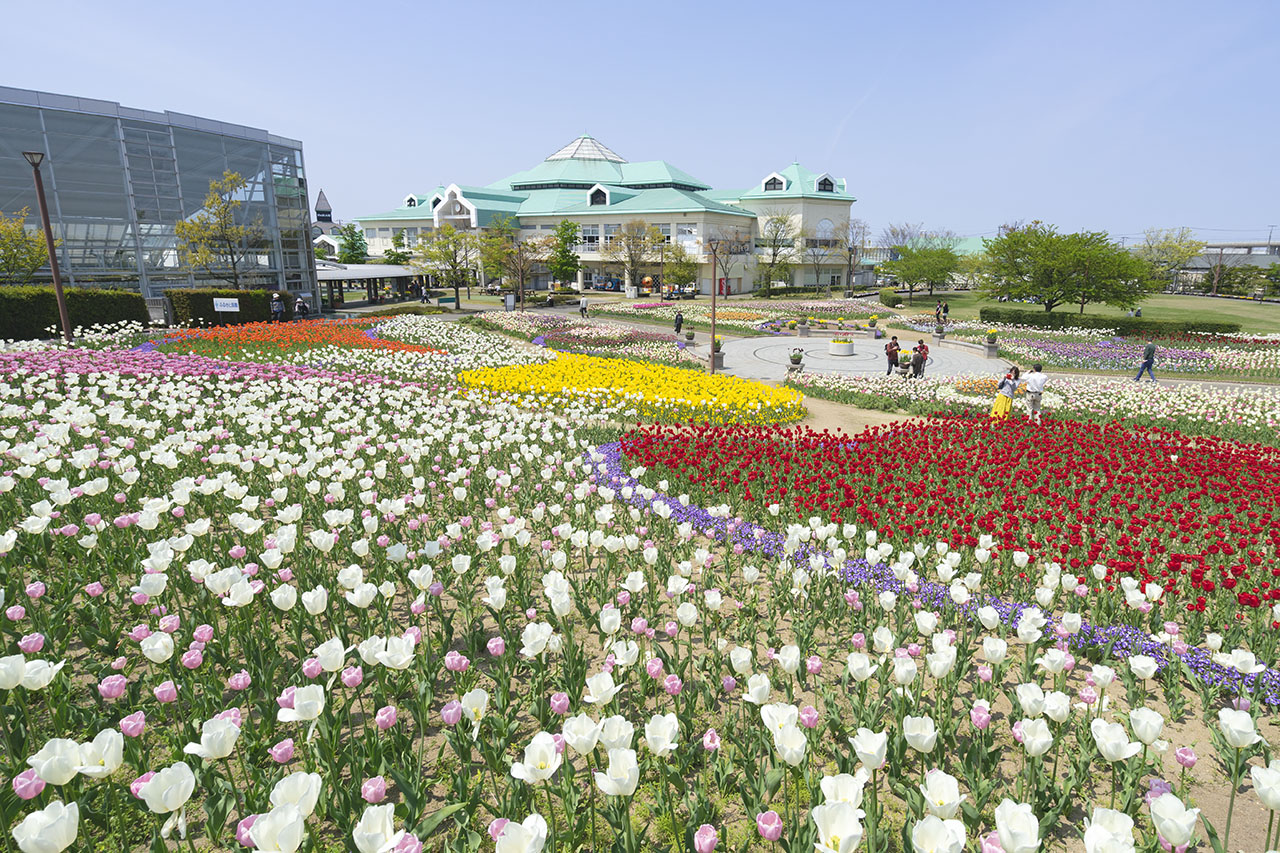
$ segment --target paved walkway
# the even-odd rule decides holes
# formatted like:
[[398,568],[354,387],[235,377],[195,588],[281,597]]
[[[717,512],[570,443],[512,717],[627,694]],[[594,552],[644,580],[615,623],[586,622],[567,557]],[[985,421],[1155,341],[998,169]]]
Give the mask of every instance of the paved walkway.
[[[806,372],[872,376],[887,374],[887,361],[883,350],[887,339],[854,338],[854,355],[848,356],[829,355],[827,337],[789,337],[782,339],[753,337],[726,341],[723,345],[725,372],[751,379],[778,379],[785,376],[791,352],[798,348],[804,351],[804,368]],[[986,359],[983,355],[965,350],[935,345],[926,340],[930,348],[930,359],[925,369],[925,375],[955,376],[966,373],[995,373],[1004,367],[1005,361]],[[909,350],[915,341],[901,339]]]

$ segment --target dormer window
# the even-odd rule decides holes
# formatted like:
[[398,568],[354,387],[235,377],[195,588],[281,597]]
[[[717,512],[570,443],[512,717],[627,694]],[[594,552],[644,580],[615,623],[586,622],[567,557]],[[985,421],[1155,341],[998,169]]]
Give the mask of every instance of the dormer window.
[[416,207],[416,199],[411,197],[407,201],[406,206],[410,208]]
[[608,204],[608,196],[604,189],[600,188],[597,188],[591,192],[589,204],[593,206]]
[[783,189],[782,181],[776,177],[771,177],[764,183],[764,191],[779,191]]
[[824,177],[818,181],[817,188],[818,192],[834,192],[834,183],[829,177]]
[[434,210],[440,203],[441,199],[438,196],[431,199],[431,208]]

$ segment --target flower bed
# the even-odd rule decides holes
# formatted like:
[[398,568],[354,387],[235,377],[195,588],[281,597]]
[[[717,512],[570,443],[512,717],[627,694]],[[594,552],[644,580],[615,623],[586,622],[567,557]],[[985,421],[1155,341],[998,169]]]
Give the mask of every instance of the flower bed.
[[[883,307],[866,299],[787,300],[749,299],[722,302],[717,308],[717,328],[751,333],[777,332],[790,320],[812,317],[834,326],[842,318],[844,327],[851,327],[855,321],[864,321]],[[659,302],[605,305],[597,313],[619,317],[673,322],[676,312],[682,312],[686,325],[709,329],[711,311],[710,302]]]
[[517,336],[560,352],[627,358],[695,369],[705,369],[705,362],[682,342],[673,340],[672,334],[645,331],[618,324],[593,320],[583,321],[560,316],[515,312],[493,312],[480,315],[471,322],[480,327]]
[[735,377],[705,374],[658,365],[622,362],[583,355],[564,354],[545,364],[465,371],[459,377],[466,387],[552,405],[562,398],[602,406],[623,413],[626,420],[651,420],[666,423],[696,422],[772,424],[794,422],[804,416],[803,396],[792,389],[779,389]]
[[[1280,392],[1270,388],[1235,390],[1188,384],[1160,385],[1112,378],[1052,374],[1042,403],[1050,416],[1106,423],[1117,419],[1133,425],[1177,429],[1185,433],[1213,435],[1280,446]],[[787,377],[787,384],[813,396],[868,408],[927,414],[938,412],[958,413],[989,409],[995,394],[995,375],[928,376],[905,383],[898,377],[807,373]],[[1015,407],[1026,392],[1021,388],[1015,398]]]

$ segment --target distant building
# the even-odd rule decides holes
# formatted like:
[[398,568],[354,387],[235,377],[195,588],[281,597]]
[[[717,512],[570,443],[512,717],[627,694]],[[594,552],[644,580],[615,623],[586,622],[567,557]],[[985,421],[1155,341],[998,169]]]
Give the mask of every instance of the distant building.
[[[9,212],[28,208],[38,223],[37,202],[31,170],[21,151],[42,151],[46,156],[41,168],[64,281],[72,286],[122,286],[137,289],[146,297],[161,296],[166,289],[208,285],[227,286],[226,281],[181,268],[175,224],[200,213],[211,180],[236,171],[247,181],[240,210],[244,222],[260,222],[262,236],[239,247],[242,286],[285,290],[308,295],[318,305],[301,142],[258,129],[183,114],[132,109],[112,102],[0,87],[0,209]],[[50,280],[48,267],[35,276]]]
[[322,188],[314,204],[315,219],[310,230],[313,238],[323,235],[331,235],[338,230],[342,223],[333,221],[332,209]]
[[[633,283],[617,279],[624,274],[609,268],[601,251],[628,221],[640,220],[659,229],[668,244],[679,243],[699,261],[699,288],[708,294],[712,287],[712,267],[705,240],[715,233],[743,234],[750,247],[759,233],[759,223],[776,212],[785,213],[816,242],[830,240],[849,218],[854,197],[847,192],[845,179],[810,171],[797,164],[764,175],[746,190],[713,190],[708,184],[664,161],[629,162],[589,135],[575,139],[529,169],[485,186],[449,184],[429,193],[407,195],[397,209],[356,218],[364,229],[371,256],[385,253],[396,230],[403,231],[407,246],[416,244],[422,236],[447,223],[462,229],[484,229],[498,217],[512,217],[524,240],[551,232],[560,221],[571,220],[580,226],[580,242],[576,249],[584,264],[576,286],[586,289],[607,280],[611,286],[629,286]],[[845,266],[835,259],[823,265],[796,264],[797,283],[845,286]],[[736,261],[728,276],[717,270],[722,289],[735,293],[752,289],[757,265],[754,251]],[[546,287],[548,275],[538,274],[533,286]],[[653,265],[652,279],[661,278],[661,261]]]

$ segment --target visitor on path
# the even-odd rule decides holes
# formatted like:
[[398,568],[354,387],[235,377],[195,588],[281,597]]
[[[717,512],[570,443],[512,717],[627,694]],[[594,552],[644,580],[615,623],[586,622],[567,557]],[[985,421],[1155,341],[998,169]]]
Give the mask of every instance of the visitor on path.
[[1150,340],[1148,340],[1144,349],[1143,356],[1143,360],[1137,375],[1134,381],[1139,382],[1145,370],[1150,377],[1152,382],[1156,381],[1153,371],[1153,367],[1156,354],[1156,345]]
[[929,357],[929,348],[921,338],[916,346],[913,350],[912,364],[914,377],[918,377],[922,376]]
[[587,298],[584,296],[580,298],[580,316],[585,319],[588,316],[587,311]]
[[938,300],[935,307],[935,324],[941,325],[943,316],[943,304],[941,300]]
[[681,331],[684,319],[682,312],[678,310],[675,315],[674,322],[674,332],[678,335]]
[[949,302],[945,301],[944,300],[942,308],[942,316],[944,325],[948,322],[949,309]]
[[1011,410],[1013,396],[1019,384],[1020,370],[1015,365],[999,382],[997,388],[997,394],[990,413],[991,418],[1002,419],[1007,418]]
[[305,320],[308,314],[309,308],[305,300],[300,295],[296,301],[294,307],[294,318],[300,320]]
[[901,348],[896,335],[893,335],[889,343],[885,344],[885,351],[888,362],[888,366],[887,375],[892,375],[898,364],[898,355]]
[[1041,422],[1041,414],[1042,396],[1048,380],[1047,376],[1043,371],[1041,363],[1032,364],[1032,370],[1023,382],[1027,395],[1027,407],[1029,420],[1039,423]]
[[275,293],[272,297],[270,308],[271,318],[271,322],[283,322],[284,304],[279,293]]

